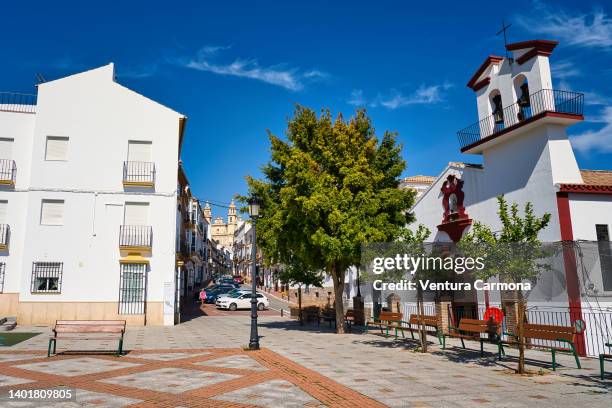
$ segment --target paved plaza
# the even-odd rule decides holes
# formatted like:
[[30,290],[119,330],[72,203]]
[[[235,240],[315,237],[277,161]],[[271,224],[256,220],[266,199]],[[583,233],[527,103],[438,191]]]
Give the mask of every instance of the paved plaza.
[[[126,336],[125,349],[130,352],[121,357],[86,352],[103,347],[110,351],[117,346],[113,342],[67,341],[58,343],[58,356],[46,358],[49,327],[19,327],[19,331],[39,331],[44,333],[9,348],[0,348],[0,396],[11,388],[71,386],[77,389],[77,403],[70,402],[48,406],[144,406],[235,407],[249,406],[272,407],[371,407],[381,406],[404,407],[609,407],[612,399],[612,374],[603,381],[598,378],[598,361],[582,358],[583,370],[576,369],[571,355],[558,357],[561,365],[556,372],[551,372],[550,353],[528,350],[528,368],[534,375],[518,376],[512,373],[516,363],[516,350],[508,350],[508,357],[500,362],[496,360],[493,347],[488,347],[485,357],[480,357],[477,342],[467,342],[468,350],[462,350],[452,339],[447,350],[441,350],[432,337],[429,354],[418,353],[415,342],[384,337],[374,331],[363,334],[360,330],[337,336],[326,327],[313,325],[301,326],[296,322],[279,316],[268,315],[259,318],[262,350],[254,352],[242,350],[248,342],[250,318],[243,314],[234,316],[223,314],[196,317],[175,327],[129,327]],[[29,406],[22,402],[7,406]],[[64,350],[81,351],[68,353]]]

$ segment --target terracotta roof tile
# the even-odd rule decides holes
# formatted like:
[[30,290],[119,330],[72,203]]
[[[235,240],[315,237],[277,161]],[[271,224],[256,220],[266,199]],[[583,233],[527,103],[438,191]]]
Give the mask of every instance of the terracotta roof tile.
[[585,185],[607,185],[612,186],[612,170],[580,170]]
[[412,176],[404,178],[402,181],[404,183],[415,183],[432,184],[436,179],[437,178],[433,176],[417,175],[416,176]]

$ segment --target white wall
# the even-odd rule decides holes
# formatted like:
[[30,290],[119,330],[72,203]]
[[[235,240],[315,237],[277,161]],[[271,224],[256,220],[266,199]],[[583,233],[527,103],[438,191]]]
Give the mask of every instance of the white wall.
[[[4,292],[20,292],[20,301],[68,302],[73,301],[118,301],[120,258],[125,255],[119,252],[119,227],[123,222],[124,202],[148,202],[150,223],[153,231],[153,241],[148,278],[147,301],[162,302],[164,282],[174,282],[176,225],[176,197],[179,145],[179,123],[183,116],[114,82],[114,67],[110,65],[39,85],[37,114],[0,112],[0,137],[14,137],[13,155],[18,167],[16,188],[0,190],[0,199],[9,201],[8,211],[12,234],[9,253],[5,256],[7,264]],[[156,167],[155,189],[140,190],[136,189],[126,190],[123,185],[123,163],[127,158],[128,140],[152,141],[152,159]],[[30,294],[32,261],[59,261],[64,263],[61,294]],[[40,225],[41,199],[65,199],[64,226]],[[68,161],[45,161],[46,136],[69,136]]]

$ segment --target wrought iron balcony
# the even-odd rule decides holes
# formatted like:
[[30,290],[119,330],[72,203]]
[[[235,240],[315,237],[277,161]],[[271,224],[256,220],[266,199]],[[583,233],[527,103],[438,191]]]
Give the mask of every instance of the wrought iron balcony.
[[24,113],[36,113],[37,95],[33,94],[26,94],[6,92],[0,92],[0,111]]
[[131,161],[125,161],[123,168],[123,182],[124,186],[145,187],[153,187],[155,184],[155,163],[151,162]]
[[14,160],[6,159],[0,159],[0,185],[6,185],[13,186],[15,185],[16,171],[16,165]]
[[458,137],[462,152],[468,151],[474,147],[494,138],[547,115],[570,118],[581,120],[583,115],[584,95],[580,93],[548,89],[543,89],[532,94],[527,98],[508,106],[501,111],[493,114],[457,132]]
[[152,245],[152,226],[130,225],[121,225],[120,228],[119,245],[121,250],[127,250],[146,251],[151,249]]
[[10,237],[10,226],[7,224],[0,224],[0,250],[4,250],[8,249]]

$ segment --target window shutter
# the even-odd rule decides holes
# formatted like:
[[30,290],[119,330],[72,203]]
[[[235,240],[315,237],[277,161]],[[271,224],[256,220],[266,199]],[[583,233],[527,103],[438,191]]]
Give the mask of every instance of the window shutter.
[[63,225],[64,205],[64,200],[43,200],[41,207],[41,225]]
[[125,207],[124,220],[124,225],[137,225],[144,226],[149,225],[148,217],[149,203],[126,203]]
[[144,141],[128,141],[128,161],[147,162],[151,162],[151,158],[152,142]]
[[0,138],[0,159],[11,159],[12,157],[12,147],[14,140],[15,139],[4,138]]
[[47,139],[45,160],[52,161],[66,161],[68,152],[68,145],[69,137],[62,137],[48,136]]
[[7,215],[8,201],[4,200],[0,201],[0,224],[6,224],[7,219]]

